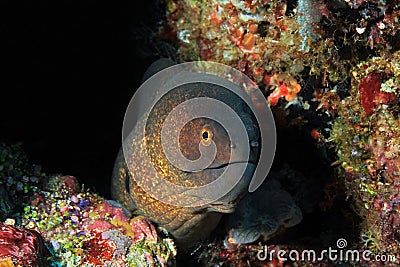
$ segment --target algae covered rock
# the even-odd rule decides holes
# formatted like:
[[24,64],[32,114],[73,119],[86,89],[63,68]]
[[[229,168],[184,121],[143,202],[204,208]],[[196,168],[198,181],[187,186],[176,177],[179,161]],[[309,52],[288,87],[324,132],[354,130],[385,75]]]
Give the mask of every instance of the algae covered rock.
[[400,140],[399,101],[400,91],[400,56],[398,52],[388,57],[376,57],[358,64],[352,71],[353,78],[350,96],[344,99],[339,107],[339,115],[333,126],[331,138],[336,144],[339,161],[341,165],[341,175],[345,180],[347,194],[355,203],[355,211],[363,217],[360,236],[361,246],[376,253],[385,253],[394,257],[394,262],[399,263],[400,233],[400,197],[399,193],[400,177],[400,152],[399,148]]

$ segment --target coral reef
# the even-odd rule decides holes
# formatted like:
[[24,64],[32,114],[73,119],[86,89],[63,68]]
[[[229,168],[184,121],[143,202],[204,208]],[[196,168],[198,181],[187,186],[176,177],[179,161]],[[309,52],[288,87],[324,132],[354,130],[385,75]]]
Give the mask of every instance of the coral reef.
[[[314,28],[322,15],[315,9],[311,13],[307,7],[316,6],[312,1],[301,1],[305,3],[299,11],[301,14],[296,17],[286,13],[292,13],[285,2],[281,1],[168,1],[168,29],[174,31],[180,43],[179,55],[183,61],[202,59],[215,61],[229,65],[242,71],[258,83],[263,81],[273,92],[269,102],[275,106],[279,97],[284,96],[288,102],[295,100],[300,88],[298,80],[306,66],[312,66],[314,74],[322,69],[323,65],[327,66],[336,59],[337,55],[329,45],[323,45],[322,42],[326,42]],[[309,42],[316,42],[315,48],[320,50],[310,52]]]
[[363,246],[377,253],[382,252],[394,255],[399,259],[400,231],[399,224],[400,220],[399,213],[400,209],[399,202],[399,177],[400,159],[399,155],[400,129],[398,98],[400,85],[400,53],[395,53],[388,57],[376,57],[360,63],[352,71],[353,78],[351,87],[350,96],[344,99],[338,109],[338,116],[333,126],[331,138],[337,145],[339,161],[342,167],[341,175],[345,178],[348,196],[355,201],[357,212],[363,217],[361,239]]
[[271,105],[277,105],[279,97],[284,97],[289,102],[293,101],[307,108],[307,99],[297,97],[308,76],[314,75],[321,79],[319,87],[333,89],[348,78],[350,68],[370,55],[386,55],[394,49],[398,49],[399,8],[395,1],[384,2],[380,1],[332,1],[302,0],[297,2],[289,1],[265,1],[261,0],[243,1],[194,1],[168,0],[167,5],[167,21],[160,34],[178,42],[180,46],[178,51],[181,61],[187,61],[200,59],[214,61],[226,64],[241,70],[258,83],[266,85],[266,95],[270,94],[269,101]]
[[[82,188],[76,178],[71,176],[55,175],[48,176],[40,172],[40,168],[29,164],[19,145],[9,146],[1,145],[1,161],[2,167],[0,175],[1,186],[5,187],[7,194],[2,196],[1,201],[3,208],[4,220],[6,225],[1,225],[0,232],[0,258],[2,262],[0,266],[150,266],[171,266],[175,264],[176,249],[173,241],[162,229],[157,230],[145,217],[133,217],[117,202],[105,199],[87,189]],[[14,203],[11,210],[9,203]],[[11,196],[15,201],[10,201]]]
[[68,176],[51,176],[43,187],[52,191],[41,191],[35,196],[30,204],[24,207],[23,224],[26,228],[38,230],[50,244],[54,260],[63,266],[96,266],[100,265],[123,266],[167,266],[168,261],[171,265],[176,252],[172,240],[167,238],[160,238],[154,226],[144,217],[135,217],[131,219],[121,206],[113,201],[108,201],[95,194],[81,190],[77,191],[79,185],[74,177]]

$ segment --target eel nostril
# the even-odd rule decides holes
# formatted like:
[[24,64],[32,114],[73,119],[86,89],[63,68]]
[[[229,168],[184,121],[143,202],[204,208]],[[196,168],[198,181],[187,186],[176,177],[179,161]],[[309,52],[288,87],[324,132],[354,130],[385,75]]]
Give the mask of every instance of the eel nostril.
[[256,141],[252,140],[250,143],[250,146],[253,147],[258,147],[259,145],[260,144]]

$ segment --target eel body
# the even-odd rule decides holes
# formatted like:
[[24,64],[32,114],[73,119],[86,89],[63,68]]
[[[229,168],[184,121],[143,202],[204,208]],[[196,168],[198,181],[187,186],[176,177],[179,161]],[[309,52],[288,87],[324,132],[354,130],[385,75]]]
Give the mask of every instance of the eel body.
[[[223,213],[232,213],[237,203],[246,192],[255,168],[260,147],[253,145],[259,143],[259,129],[253,113],[241,98],[229,90],[221,86],[198,82],[180,86],[171,90],[156,103],[145,121],[141,118],[125,142],[129,152],[126,159],[121,148],[117,157],[112,178],[111,193],[113,198],[135,214],[143,215],[164,228],[173,235],[178,245],[189,246],[202,239],[206,238],[218,223]],[[240,182],[231,190],[223,195],[217,200],[207,204],[191,207],[179,205],[180,193],[170,195],[174,200],[175,205],[168,204],[153,197],[140,187],[137,182],[137,178],[151,182],[154,177],[149,170],[153,168],[166,180],[177,185],[188,187],[196,187],[205,185],[212,182],[222,175],[226,168],[230,165],[240,163],[231,160],[242,156],[237,154],[236,145],[230,138],[224,127],[219,123],[211,119],[202,117],[190,120],[181,130],[177,141],[181,152],[188,160],[195,160],[200,157],[199,144],[205,146],[213,141],[216,147],[217,152],[211,164],[207,168],[200,170],[181,170],[170,163],[163,150],[161,135],[163,123],[171,111],[182,102],[197,97],[208,97],[222,101],[231,107],[240,118],[247,132],[248,137],[235,142],[249,142],[250,155],[246,155],[248,160],[242,164],[246,164],[245,171],[241,176]],[[164,59],[153,64],[146,73],[144,79],[158,71],[173,64]],[[190,113],[190,109],[180,115],[179,119],[186,121]],[[145,135],[136,132],[145,127]],[[141,160],[148,156],[151,160]],[[168,136],[168,131],[164,135]]]

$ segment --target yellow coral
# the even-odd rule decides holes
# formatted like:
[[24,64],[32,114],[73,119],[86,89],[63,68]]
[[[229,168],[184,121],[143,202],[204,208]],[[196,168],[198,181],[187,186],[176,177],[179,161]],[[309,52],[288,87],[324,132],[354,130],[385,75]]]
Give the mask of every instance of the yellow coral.
[[129,222],[125,222],[117,218],[115,218],[111,220],[111,224],[117,227],[119,227],[123,228],[124,231],[125,229],[125,235],[129,236],[130,237],[134,237],[135,235],[133,229],[132,231],[132,227]]
[[11,258],[10,257],[6,257],[8,258],[0,259],[0,267],[15,267],[15,265],[13,263]]

